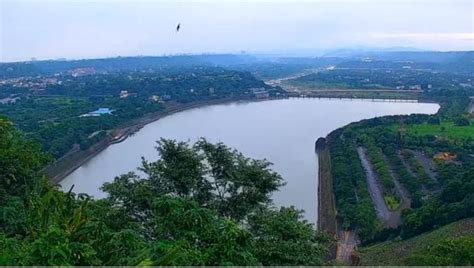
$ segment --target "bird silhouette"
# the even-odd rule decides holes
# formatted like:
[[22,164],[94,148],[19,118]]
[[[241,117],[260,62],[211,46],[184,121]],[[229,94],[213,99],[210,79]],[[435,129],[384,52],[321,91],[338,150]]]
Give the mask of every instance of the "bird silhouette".
[[176,28],[176,32],[180,32],[179,31],[181,27],[179,22]]

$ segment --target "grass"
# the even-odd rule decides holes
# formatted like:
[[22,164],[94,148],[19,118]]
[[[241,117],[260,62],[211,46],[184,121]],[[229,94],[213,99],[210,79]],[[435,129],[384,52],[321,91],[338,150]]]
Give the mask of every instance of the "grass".
[[450,121],[446,121],[441,123],[440,125],[426,124],[428,123],[413,125],[407,125],[407,133],[411,135],[420,136],[430,135],[434,135],[447,138],[459,140],[468,138],[469,137],[474,137],[474,124],[467,126],[458,126],[454,124],[454,123]]
[[387,195],[383,197],[385,198],[384,199],[386,204],[389,210],[393,211],[398,209],[400,205],[400,203],[395,196],[391,195]]
[[361,259],[361,265],[402,265],[407,264],[408,259],[417,254],[422,254],[428,251],[432,245],[437,244],[446,239],[451,238],[470,237],[474,239],[474,218],[469,218],[452,223],[430,232],[422,234],[406,240],[396,241],[389,241],[371,246],[359,248],[359,252]]

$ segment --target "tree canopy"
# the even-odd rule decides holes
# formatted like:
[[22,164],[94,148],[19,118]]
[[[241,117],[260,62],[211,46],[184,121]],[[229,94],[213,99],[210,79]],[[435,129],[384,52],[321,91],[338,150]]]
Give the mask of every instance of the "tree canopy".
[[138,172],[125,174],[104,185],[103,190],[109,194],[105,199],[95,200],[86,195],[60,191],[57,186],[51,186],[39,172],[45,158],[36,146],[19,135],[8,121],[0,120],[2,138],[0,145],[1,176],[0,227],[0,265],[277,265],[323,265],[330,240],[302,218],[302,213],[293,207],[277,209],[273,208],[271,194],[284,184],[282,178],[270,169],[270,162],[250,159],[220,143],[212,144],[203,139],[194,144],[179,142],[171,140],[159,140],[156,148],[161,158],[154,162],[143,160]]

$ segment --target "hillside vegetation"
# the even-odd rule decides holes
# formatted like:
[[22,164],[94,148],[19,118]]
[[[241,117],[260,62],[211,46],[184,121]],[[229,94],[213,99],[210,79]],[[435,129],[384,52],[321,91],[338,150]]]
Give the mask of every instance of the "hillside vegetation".
[[141,176],[132,172],[116,177],[114,181],[106,184],[102,188],[108,195],[107,199],[95,200],[87,195],[61,191],[46,181],[40,171],[46,159],[35,144],[23,138],[10,122],[0,117],[0,265],[220,265],[322,265],[330,243],[328,239],[302,218],[301,212],[292,207],[274,208],[270,195],[284,184],[283,179],[269,168],[271,164],[264,160],[253,160],[221,144],[212,144],[202,139],[194,145],[170,140],[161,140],[156,147],[161,159],[155,162],[142,161]]
[[371,246],[361,248],[359,251],[362,265],[474,265],[474,218],[470,218],[455,222],[440,228],[434,231],[422,234],[407,240],[397,241],[389,241]]

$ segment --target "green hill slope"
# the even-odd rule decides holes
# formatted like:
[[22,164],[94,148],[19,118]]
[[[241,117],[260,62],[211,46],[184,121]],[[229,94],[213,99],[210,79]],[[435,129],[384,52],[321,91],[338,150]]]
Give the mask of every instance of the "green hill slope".
[[474,218],[470,218],[464,220],[458,221],[440,228],[431,232],[422,234],[413,238],[401,241],[389,241],[360,249],[361,264],[364,265],[474,265]]

